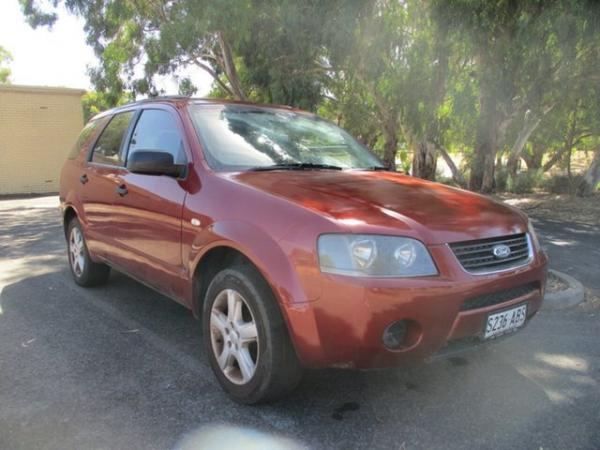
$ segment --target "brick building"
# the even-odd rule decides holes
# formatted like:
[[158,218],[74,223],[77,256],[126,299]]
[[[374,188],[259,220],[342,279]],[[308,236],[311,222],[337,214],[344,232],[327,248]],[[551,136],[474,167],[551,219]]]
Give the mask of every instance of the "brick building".
[[9,194],[24,194],[57,192],[60,170],[68,152],[74,143],[83,125],[81,98],[85,91],[77,89],[12,85],[0,84],[0,195]]

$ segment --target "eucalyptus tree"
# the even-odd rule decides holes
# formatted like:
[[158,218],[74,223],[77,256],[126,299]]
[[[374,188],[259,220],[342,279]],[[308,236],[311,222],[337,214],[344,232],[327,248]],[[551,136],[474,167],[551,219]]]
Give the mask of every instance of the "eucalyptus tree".
[[473,74],[479,93],[477,116],[476,138],[469,185],[471,189],[489,192],[494,189],[494,172],[496,164],[496,154],[505,143],[508,131],[513,127],[513,142],[509,156],[509,168],[514,172],[526,142],[545,116],[561,101],[568,85],[576,80],[577,76],[572,69],[575,60],[584,56],[589,49],[597,44],[598,7],[592,2],[552,0],[548,1],[536,0],[525,1],[511,0],[458,0],[451,2],[440,1],[436,2],[440,19],[446,21],[454,32],[466,36],[472,48],[472,56],[475,68]]
[[577,188],[577,195],[583,197],[592,195],[597,189],[600,182],[600,140],[596,139],[596,149],[594,153],[594,156],[589,167],[586,171],[581,182]]
[[[324,2],[281,0],[182,0],[175,2],[158,2],[150,0],[101,0],[90,2],[83,0],[62,0],[66,10],[84,18],[87,41],[94,49],[100,60],[100,65],[89,72],[96,88],[117,100],[124,88],[145,94],[158,94],[153,83],[154,75],[177,74],[185,67],[196,66],[212,75],[217,94],[240,100],[255,99],[275,103],[282,103],[314,110],[322,98],[324,80],[329,69],[327,61],[322,58],[325,39],[335,30],[335,19],[352,10],[353,5],[362,3],[346,0],[333,0]],[[22,9],[32,26],[50,26],[58,19],[56,10],[34,0],[20,0]],[[180,89],[185,94],[193,92],[195,88],[189,79],[183,78]],[[55,8],[61,2],[52,2]]]
[[344,28],[353,31],[348,40],[333,40],[330,47],[332,64],[335,68],[334,76],[351,80],[347,86],[365,90],[373,107],[383,138],[383,163],[390,168],[394,168],[399,139],[400,116],[403,92],[401,75],[404,69],[405,50],[409,37],[407,31],[408,14],[404,5],[393,0],[376,0],[353,17],[349,17],[349,21]]
[[116,101],[123,89],[127,88],[139,93],[156,93],[152,81],[154,75],[173,73],[184,66],[195,65],[207,71],[225,92],[238,99],[245,99],[246,95],[238,77],[231,42],[246,31],[244,18],[252,13],[250,2],[239,0],[222,0],[218,2],[207,0],[185,0],[174,2],[111,0],[100,0],[91,2],[84,0],[74,0],[54,1],[50,6],[45,2],[41,7],[36,0],[20,0],[23,11],[31,26],[52,26],[58,18],[56,8],[62,2],[68,11],[84,18],[87,42],[94,50],[100,61],[100,65],[91,71],[91,79],[98,90],[112,94]]
[[335,72],[334,77],[344,79],[343,87],[353,91],[342,94],[342,108],[355,103],[357,98],[363,99],[362,104],[371,107],[381,130],[384,163],[391,168],[395,167],[397,151],[401,144],[406,144],[412,152],[412,175],[434,180],[438,153],[449,160],[449,156],[443,147],[443,136],[447,127],[447,82],[452,51],[452,44],[448,39],[447,28],[443,22],[433,20],[434,13],[429,4],[413,0],[401,2],[393,0],[375,0],[354,13],[345,27],[353,31],[343,42],[333,41],[329,48]]
[[[518,162],[527,141],[534,131],[545,124],[549,113],[558,110],[564,123],[566,142],[563,148],[572,147],[587,136],[590,128],[595,128],[588,120],[576,120],[582,114],[590,118],[590,112],[597,116],[596,103],[588,101],[595,91],[595,86],[600,85],[600,65],[598,43],[600,39],[600,9],[584,2],[557,2],[546,7],[539,22],[539,40],[524,49],[525,54],[524,75],[519,81],[518,98],[521,102],[520,107],[516,109],[522,117],[514,122],[520,127],[510,151],[508,161],[509,172],[514,176]],[[547,171],[556,160],[554,155],[545,167]]]
[[600,79],[599,82],[591,84],[588,90],[588,94],[582,100],[582,109],[584,112],[581,118],[580,130],[587,135],[582,142],[586,149],[594,153],[594,155],[589,166],[585,172],[583,178],[577,188],[576,193],[580,196],[588,196],[596,192],[600,182]]

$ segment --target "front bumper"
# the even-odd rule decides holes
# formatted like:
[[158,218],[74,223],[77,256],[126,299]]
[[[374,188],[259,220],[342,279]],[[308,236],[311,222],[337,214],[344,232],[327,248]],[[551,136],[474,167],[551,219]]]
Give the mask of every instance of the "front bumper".
[[[547,269],[547,256],[542,252],[537,253],[530,264],[508,271],[482,275],[473,275],[464,271],[446,245],[429,247],[440,272],[438,276],[409,279],[370,279],[320,274],[322,288],[320,298],[314,302],[286,307],[285,313],[295,347],[301,362],[307,367],[377,368],[391,366],[406,362],[426,360],[450,343],[467,339],[478,341],[482,335],[488,312],[527,302],[527,321],[539,310],[543,298]],[[383,332],[388,325],[399,320],[407,320],[411,323],[406,346],[399,350],[391,350],[385,347],[382,340]],[[516,297],[500,298],[502,302],[467,310],[460,310],[464,302],[487,294],[503,292],[515,292]],[[535,286],[525,292],[514,289],[521,286]]]

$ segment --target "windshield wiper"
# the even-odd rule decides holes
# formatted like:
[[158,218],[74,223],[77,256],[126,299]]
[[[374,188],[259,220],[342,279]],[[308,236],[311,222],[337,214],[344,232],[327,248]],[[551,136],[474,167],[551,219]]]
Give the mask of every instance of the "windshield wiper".
[[263,171],[286,170],[311,170],[316,169],[339,170],[343,170],[343,168],[338,166],[325,164],[307,163],[285,163],[283,164],[278,164],[267,166],[260,166],[249,169],[249,170],[254,171]]

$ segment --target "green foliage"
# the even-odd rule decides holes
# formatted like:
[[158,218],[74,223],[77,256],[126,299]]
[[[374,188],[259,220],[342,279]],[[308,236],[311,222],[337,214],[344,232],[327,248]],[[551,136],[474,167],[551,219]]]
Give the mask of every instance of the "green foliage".
[[583,179],[583,175],[579,174],[573,175],[571,176],[559,174],[555,174],[550,176],[546,178],[542,184],[542,187],[545,191],[556,194],[573,194]]
[[[600,3],[576,0],[434,0],[427,2],[416,0],[330,0],[322,3],[311,0],[180,0],[176,2],[98,0],[92,2],[81,0],[18,0],[31,26],[52,26],[59,3],[85,20],[87,40],[101,60],[89,73],[99,98],[90,99],[89,113],[122,102],[123,93],[161,95],[153,83],[157,75],[178,74],[188,66],[201,67],[213,77],[212,96],[291,105],[314,111],[343,126],[394,168],[399,162],[404,171],[428,178],[435,178],[436,157],[460,154],[464,167],[452,168],[454,180],[469,177],[471,189],[527,191],[538,185],[540,169],[568,164],[572,151],[598,149],[600,126]],[[191,96],[197,91],[192,79],[181,79],[178,92]],[[519,159],[524,160],[530,171],[518,173]]]
[[9,78],[11,74],[11,70],[7,67],[2,66],[7,65],[12,61],[12,55],[7,50],[0,46],[0,83],[8,83],[10,82]]
[[439,183],[449,186],[460,188],[461,186],[457,184],[453,178],[451,177],[447,177],[442,175],[438,175],[435,180]]
[[408,174],[410,171],[412,162],[410,156],[408,152],[405,148],[403,148],[399,151],[400,161],[400,169],[402,173]]
[[530,170],[528,171],[519,173],[514,177],[508,175],[506,182],[506,191],[513,193],[520,194],[531,193],[533,190],[541,185],[543,180],[543,175],[540,171],[534,170]]
[[[100,58],[100,65],[92,70],[90,75],[96,90],[106,93],[114,99],[124,90],[130,90],[136,94],[159,95],[154,85],[154,75],[172,74],[187,66],[199,66],[213,76],[217,94],[242,99],[250,98],[271,103],[284,103],[314,111],[322,99],[325,90],[326,72],[323,65],[323,51],[325,40],[329,38],[330,26],[339,12],[356,2],[345,0],[334,0],[326,2],[299,1],[199,0],[183,0],[176,2],[139,1],[135,3],[111,0],[88,2],[80,0],[65,0],[64,4],[69,11],[84,18],[89,43]],[[22,9],[32,26],[53,25],[57,15],[47,8],[58,1],[40,6],[35,0],[21,0]],[[187,93],[192,85],[185,82],[183,88]],[[144,70],[140,77],[140,65]]]
[[509,192],[519,194],[530,193],[544,184],[545,180],[542,171],[533,169],[518,173],[513,177],[506,168],[501,168],[495,172],[495,187],[497,192]]
[[447,3],[441,0],[433,3],[441,21],[448,23],[453,32],[467,38],[468,49],[473,62],[472,77],[477,84],[479,100],[477,115],[476,137],[472,165],[475,172],[471,185],[476,188],[490,189],[494,166],[495,154],[508,144],[515,140],[529,118],[542,118],[550,108],[565,104],[569,97],[581,98],[582,93],[578,87],[589,85],[589,73],[598,73],[597,49],[600,8],[590,2],[564,1],[546,1],[461,0]]
[[113,97],[104,93],[93,91],[85,94],[82,99],[82,105],[84,116],[84,122],[88,122],[92,117],[101,112],[116,106],[125,104],[133,100],[132,94],[124,93],[114,101]]
[[508,191],[510,174],[506,168],[499,168],[495,174],[495,182],[496,190],[500,192],[504,192]]
[[192,97],[197,91],[198,90],[189,77],[186,77],[179,82],[179,86],[178,91],[179,95],[187,96],[188,97]]

